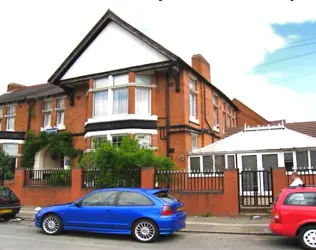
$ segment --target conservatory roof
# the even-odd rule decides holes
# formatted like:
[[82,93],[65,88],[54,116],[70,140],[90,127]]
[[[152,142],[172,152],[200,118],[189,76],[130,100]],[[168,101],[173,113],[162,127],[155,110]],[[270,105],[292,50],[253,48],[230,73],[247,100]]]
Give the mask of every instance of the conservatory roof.
[[287,128],[282,125],[259,127],[246,127],[240,132],[221,140],[197,150],[191,154],[214,154],[225,153],[223,154],[235,153],[263,151],[275,151],[288,150],[303,149],[316,148],[316,138],[303,134]]

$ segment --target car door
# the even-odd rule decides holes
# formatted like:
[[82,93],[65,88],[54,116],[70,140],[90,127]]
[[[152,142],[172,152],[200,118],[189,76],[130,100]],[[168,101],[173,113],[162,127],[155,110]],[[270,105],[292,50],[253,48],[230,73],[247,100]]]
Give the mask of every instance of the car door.
[[74,205],[69,209],[65,215],[65,220],[68,227],[80,229],[92,230],[97,231],[101,230],[101,231],[110,229],[112,221],[113,216],[112,214],[114,206],[114,202],[117,195],[117,191],[99,191],[91,194],[85,197],[78,201],[78,205]]
[[157,216],[161,209],[155,208],[154,202],[149,198],[143,194],[139,192],[127,191],[122,191],[118,196],[116,203],[116,207],[112,215],[115,217],[115,222],[113,225],[113,229],[126,231],[130,230],[133,222],[137,219],[143,217],[150,217],[156,210]]

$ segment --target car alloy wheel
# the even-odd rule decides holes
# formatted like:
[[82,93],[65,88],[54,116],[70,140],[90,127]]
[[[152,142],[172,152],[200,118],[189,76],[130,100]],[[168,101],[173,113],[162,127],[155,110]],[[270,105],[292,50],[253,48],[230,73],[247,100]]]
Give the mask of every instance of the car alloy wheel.
[[157,238],[159,234],[158,229],[154,222],[153,222],[149,220],[140,220],[135,223],[133,230],[133,235],[135,239],[141,242],[147,243],[152,242]]
[[60,218],[56,215],[48,215],[43,219],[42,226],[42,230],[47,234],[51,235],[55,235],[59,234],[62,230],[62,222]]
[[300,229],[299,238],[300,242],[302,246],[306,249],[316,249],[316,226],[310,226],[306,227],[301,230]]

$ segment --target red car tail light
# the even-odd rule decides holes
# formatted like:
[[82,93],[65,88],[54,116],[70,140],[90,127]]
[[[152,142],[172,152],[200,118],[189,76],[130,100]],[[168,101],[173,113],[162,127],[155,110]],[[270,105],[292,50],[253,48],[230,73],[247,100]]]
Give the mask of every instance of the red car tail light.
[[274,215],[274,220],[276,223],[280,223],[281,222],[281,218],[279,213],[275,211],[273,217]]
[[164,205],[162,212],[162,214],[160,215],[165,216],[170,216],[174,214],[174,212],[171,206],[167,205]]

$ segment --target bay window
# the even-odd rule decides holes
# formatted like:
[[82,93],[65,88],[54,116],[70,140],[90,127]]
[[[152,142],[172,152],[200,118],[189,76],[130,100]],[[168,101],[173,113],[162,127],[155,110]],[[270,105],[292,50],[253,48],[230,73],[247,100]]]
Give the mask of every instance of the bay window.
[[14,130],[15,120],[15,106],[8,106],[6,110],[6,130],[8,131],[12,131]]

